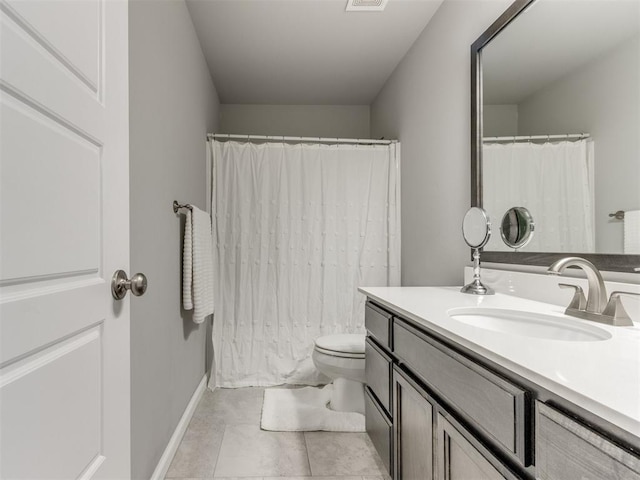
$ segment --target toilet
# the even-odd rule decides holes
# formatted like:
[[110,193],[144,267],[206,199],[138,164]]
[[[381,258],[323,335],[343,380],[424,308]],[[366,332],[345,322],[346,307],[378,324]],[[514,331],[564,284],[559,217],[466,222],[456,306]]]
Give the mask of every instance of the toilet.
[[333,389],[328,407],[335,411],[364,413],[365,354],[365,334],[334,334],[320,337],[316,339],[312,357],[315,367],[322,373],[333,380]]

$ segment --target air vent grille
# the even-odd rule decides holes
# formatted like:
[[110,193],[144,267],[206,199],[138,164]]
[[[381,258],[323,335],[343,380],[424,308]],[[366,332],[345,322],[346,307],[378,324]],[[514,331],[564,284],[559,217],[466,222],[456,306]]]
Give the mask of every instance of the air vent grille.
[[386,6],[388,0],[348,0],[347,2],[346,11],[383,11]]

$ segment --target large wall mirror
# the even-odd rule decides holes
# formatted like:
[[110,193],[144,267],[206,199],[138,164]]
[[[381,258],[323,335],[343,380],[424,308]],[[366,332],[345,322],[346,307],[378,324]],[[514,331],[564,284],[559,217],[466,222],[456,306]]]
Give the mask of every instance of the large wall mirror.
[[602,270],[631,272],[640,267],[640,0],[517,0],[472,46],[472,205],[483,207],[491,218],[500,219],[511,207],[526,207],[535,221],[535,236],[525,247],[515,252],[501,242],[499,234],[484,248],[483,259],[488,262],[546,265],[563,256],[576,255],[590,259]]

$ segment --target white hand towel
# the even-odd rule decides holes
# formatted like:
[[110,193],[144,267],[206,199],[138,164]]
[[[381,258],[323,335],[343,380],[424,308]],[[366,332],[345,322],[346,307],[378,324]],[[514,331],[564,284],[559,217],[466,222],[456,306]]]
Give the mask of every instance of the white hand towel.
[[193,254],[192,231],[192,214],[190,208],[186,213],[186,216],[183,247],[183,308],[186,310],[193,310],[192,286],[193,268],[192,258]]
[[631,211],[626,211],[624,219],[624,254],[640,254],[640,210],[633,210]]
[[185,227],[183,258],[183,305],[186,311],[193,309],[193,322],[202,323],[206,317],[214,312],[213,295],[213,269],[211,220],[208,214],[194,206],[192,211],[187,212]]

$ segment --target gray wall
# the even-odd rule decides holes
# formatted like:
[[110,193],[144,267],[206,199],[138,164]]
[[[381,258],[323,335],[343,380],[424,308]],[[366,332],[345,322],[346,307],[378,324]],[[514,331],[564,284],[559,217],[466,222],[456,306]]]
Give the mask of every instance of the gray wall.
[[222,104],[221,109],[221,123],[219,133],[241,134],[277,135],[355,138],[369,138],[369,116],[370,110],[368,105],[252,105]]
[[470,207],[470,45],[510,4],[511,0],[445,0],[430,22],[391,76],[371,107],[371,132],[373,137],[399,138],[402,144],[402,285],[460,285],[463,280],[463,266],[469,262],[469,251],[461,236],[461,224],[465,211]]
[[594,140],[595,154],[595,206],[596,248],[598,252],[623,253],[623,222],[610,219],[607,214],[619,210],[631,210],[640,208],[640,194],[637,186],[640,175],[640,74],[640,36],[636,36],[552,85],[548,86],[521,102],[518,107],[518,133],[522,135],[575,133],[589,132]]
[[483,105],[483,136],[514,136],[518,134],[518,105]]
[[144,296],[131,299],[131,364],[132,476],[136,479],[148,479],[153,472],[189,400],[205,372],[206,324],[198,326],[181,309],[181,239],[185,217],[173,214],[171,203],[175,199],[205,208],[205,133],[217,129],[218,99],[186,6],[182,0],[147,1],[135,0],[129,3],[130,74],[130,126],[131,272],[145,272],[150,286]]

